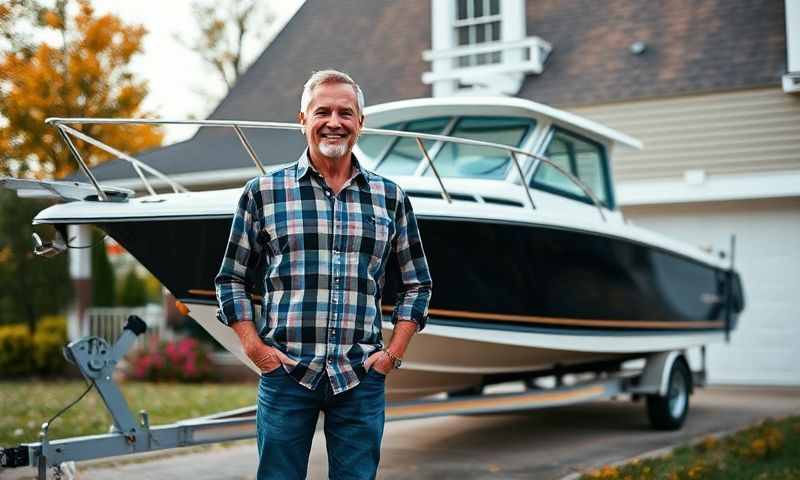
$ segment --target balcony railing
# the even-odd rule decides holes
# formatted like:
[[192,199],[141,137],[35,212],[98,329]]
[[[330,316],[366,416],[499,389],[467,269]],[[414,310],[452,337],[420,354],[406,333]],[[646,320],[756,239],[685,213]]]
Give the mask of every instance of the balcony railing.
[[[422,55],[424,60],[431,62],[442,60],[453,60],[445,63],[451,67],[423,73],[422,82],[428,84],[446,80],[468,80],[475,77],[483,77],[488,75],[514,73],[534,73],[538,74],[542,72],[544,63],[552,48],[551,44],[535,36],[521,40],[508,42],[493,42],[470,45],[441,50],[425,50]],[[499,53],[500,63],[488,63],[481,65],[473,65],[460,67],[456,65],[458,58],[476,55],[485,55],[490,58],[495,53]]]

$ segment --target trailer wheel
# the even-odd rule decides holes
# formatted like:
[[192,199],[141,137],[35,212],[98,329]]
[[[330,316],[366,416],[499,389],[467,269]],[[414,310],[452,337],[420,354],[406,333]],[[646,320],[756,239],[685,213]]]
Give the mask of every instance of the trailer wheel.
[[656,429],[663,430],[678,430],[683,424],[688,412],[692,377],[685,360],[679,359],[673,363],[669,375],[669,380],[666,395],[647,395],[647,406],[648,416],[652,426]]
[[483,386],[472,386],[459,390],[447,392],[448,398],[454,398],[474,396],[481,395],[483,392]]

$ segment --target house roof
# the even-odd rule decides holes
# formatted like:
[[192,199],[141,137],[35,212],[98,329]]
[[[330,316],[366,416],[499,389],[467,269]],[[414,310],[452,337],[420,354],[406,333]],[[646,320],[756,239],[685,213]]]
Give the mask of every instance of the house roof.
[[[654,97],[661,97],[780,84],[786,65],[784,3],[779,1],[731,0],[707,0],[691,3],[673,0],[644,4],[637,0],[606,0],[599,9],[596,0],[527,0],[527,32],[551,43],[553,48],[541,75],[528,75],[518,96],[560,108]],[[431,48],[430,2],[381,2],[308,0],[217,108],[211,118],[292,121],[297,113],[302,85],[312,71],[332,67],[349,72],[364,89],[370,104],[432,95],[430,87],[421,83],[421,76],[431,65],[421,59],[422,51]],[[642,55],[631,54],[630,45],[640,40],[648,46]]]
[[[778,84],[786,66],[784,2],[747,0],[707,0],[695,3],[678,0],[645,3],[635,0],[606,0],[600,8],[595,0],[527,0],[527,34],[539,36],[554,46],[541,75],[528,75],[518,96],[560,108],[659,97],[704,93]],[[431,66],[422,59],[421,52],[431,47],[431,7],[429,1],[366,2],[359,0],[307,0],[209,117],[219,119],[294,121],[302,86],[312,71],[332,67],[349,72],[364,89],[368,105],[397,100],[431,96],[431,88],[421,82],[421,76]],[[138,156],[149,164],[168,174],[244,167],[252,164],[234,135],[214,129],[201,129],[192,139]],[[292,161],[303,147],[302,138],[282,132],[264,132],[251,139],[264,164]],[[123,172],[130,178],[131,169],[117,160],[93,169],[101,180],[113,178]],[[641,55],[630,52],[631,43],[642,41],[648,46]]]
[[[600,9],[593,0],[537,0],[528,2],[527,29],[529,35],[536,35],[551,43],[553,48],[542,75],[527,77],[519,96],[561,107],[572,107],[648,98],[705,93],[779,84],[786,69],[786,47],[784,1],[706,0],[699,2],[676,0],[643,3],[635,0],[606,0]],[[640,55],[631,54],[630,47],[636,41],[644,42],[647,49]]]

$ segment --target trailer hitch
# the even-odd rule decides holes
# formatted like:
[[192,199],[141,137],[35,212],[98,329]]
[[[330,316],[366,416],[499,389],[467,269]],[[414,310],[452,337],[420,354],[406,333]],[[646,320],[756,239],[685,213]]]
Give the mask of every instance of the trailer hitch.
[[[133,315],[128,318],[121,334],[112,347],[105,339],[94,336],[85,337],[67,344],[63,351],[65,358],[78,367],[81,373],[92,386],[96,388],[113,420],[113,431],[124,438],[128,446],[137,443],[137,438],[149,437],[149,423],[137,424],[120,389],[113,380],[113,372],[119,362],[133,345],[137,337],[147,330],[146,323],[139,317]],[[59,463],[65,452],[61,445],[55,445],[48,440],[48,432],[51,422],[70,407],[67,407],[50,420],[42,425],[39,436],[40,443],[32,445],[24,445],[8,448],[0,448],[0,468],[10,468],[35,465],[38,469],[39,478],[45,478],[48,466],[58,467]]]

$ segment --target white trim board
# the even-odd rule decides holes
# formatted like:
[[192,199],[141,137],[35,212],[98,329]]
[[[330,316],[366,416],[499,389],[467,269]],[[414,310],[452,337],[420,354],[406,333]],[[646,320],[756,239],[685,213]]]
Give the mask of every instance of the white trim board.
[[616,185],[616,197],[618,206],[719,201],[800,196],[800,171],[792,171],[767,174],[727,175],[714,175],[697,184],[692,184],[682,179],[656,180],[621,182]]

